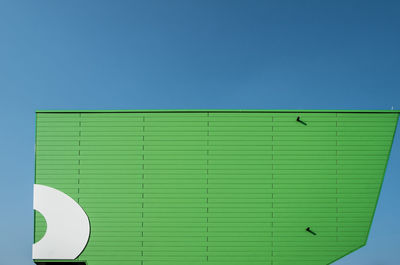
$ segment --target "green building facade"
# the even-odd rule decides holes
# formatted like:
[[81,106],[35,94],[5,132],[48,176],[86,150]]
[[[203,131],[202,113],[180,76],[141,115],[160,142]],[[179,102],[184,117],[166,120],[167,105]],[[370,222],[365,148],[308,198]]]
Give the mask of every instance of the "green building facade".
[[[35,187],[50,187],[73,199],[87,215],[90,231],[83,229],[89,235],[71,258],[58,254],[67,251],[60,238],[39,249],[40,241],[50,235],[46,214],[37,208],[34,225],[34,261],[38,264],[54,264],[51,262],[84,262],[89,265],[321,265],[332,263],[366,244],[391,148],[399,113],[394,111],[326,111],[218,110],[139,111],[38,111],[36,125],[36,152]],[[64,212],[68,217],[60,218],[70,225],[75,215]],[[36,198],[40,192],[35,188],[35,200],[52,201],[51,197]],[[67,225],[58,229],[68,231]],[[56,208],[62,213],[65,206]]]

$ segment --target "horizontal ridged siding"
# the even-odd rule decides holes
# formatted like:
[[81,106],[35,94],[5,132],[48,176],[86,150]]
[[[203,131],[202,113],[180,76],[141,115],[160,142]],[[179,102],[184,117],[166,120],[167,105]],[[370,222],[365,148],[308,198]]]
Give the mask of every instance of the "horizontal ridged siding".
[[[198,264],[237,264],[306,265],[327,264],[362,246],[366,241],[373,216],[398,117],[396,113],[213,113],[189,113],[37,113],[36,182],[59,189],[75,199],[86,210],[91,222],[91,234],[89,242],[79,259],[87,261],[89,265],[108,265],[143,264],[147,265]],[[38,239],[45,229],[45,223],[37,219],[34,236]],[[307,226],[316,232],[316,237],[305,231]],[[308,125],[296,122],[297,115]]]

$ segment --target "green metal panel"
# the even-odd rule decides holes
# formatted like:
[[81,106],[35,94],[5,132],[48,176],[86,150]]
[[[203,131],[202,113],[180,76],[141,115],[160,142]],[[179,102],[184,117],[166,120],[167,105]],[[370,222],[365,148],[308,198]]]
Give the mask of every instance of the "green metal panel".
[[[317,265],[328,264],[365,245],[377,202],[399,114],[390,111],[247,111],[192,111],[42,111],[37,113],[36,160],[36,183],[51,186],[64,192],[77,201],[88,214],[91,224],[91,236],[86,248],[78,259],[90,265],[177,265],[197,265],[201,264],[220,265]],[[35,218],[35,240],[39,239],[45,230],[45,221]],[[295,120],[299,115],[306,125]],[[308,226],[316,235],[306,232]]]

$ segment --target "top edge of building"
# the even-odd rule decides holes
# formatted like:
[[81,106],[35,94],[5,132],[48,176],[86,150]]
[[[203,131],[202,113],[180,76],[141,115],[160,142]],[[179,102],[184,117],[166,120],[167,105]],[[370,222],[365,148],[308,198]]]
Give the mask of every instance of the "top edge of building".
[[36,110],[36,113],[158,113],[204,113],[211,112],[230,113],[293,113],[383,113],[400,113],[400,110],[276,110],[254,109],[138,109],[136,110]]

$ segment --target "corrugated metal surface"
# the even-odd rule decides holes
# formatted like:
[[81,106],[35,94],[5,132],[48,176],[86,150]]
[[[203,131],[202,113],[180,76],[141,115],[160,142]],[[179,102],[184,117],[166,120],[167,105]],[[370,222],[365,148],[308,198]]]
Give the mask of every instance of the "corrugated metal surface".
[[[302,113],[189,111],[183,112],[37,113],[36,183],[57,188],[75,199],[86,210],[91,222],[91,238],[79,260],[86,260],[89,265],[173,265],[180,264],[245,265],[252,264],[291,265],[295,264],[314,265],[328,264],[365,244],[375,209],[399,113],[376,113],[312,112]],[[35,237],[39,238],[45,229],[45,223],[38,218],[35,225]],[[313,235],[305,230],[308,226],[318,235]],[[295,120],[299,115],[306,125]]]

